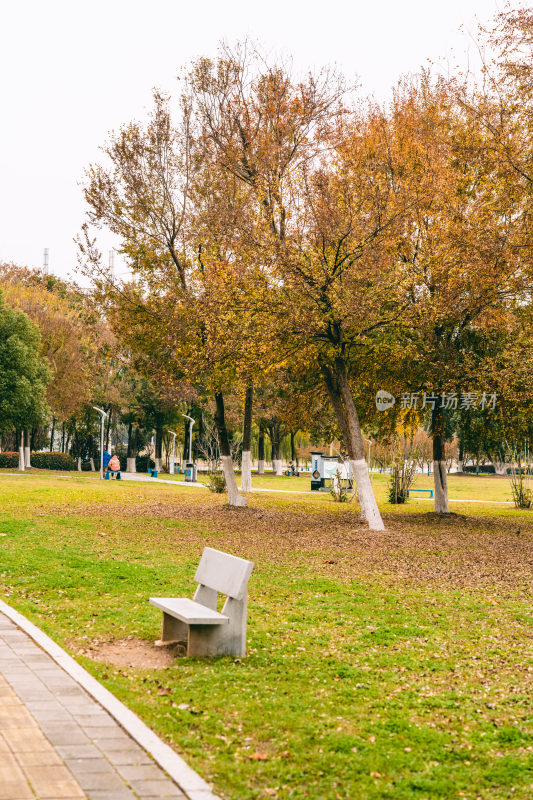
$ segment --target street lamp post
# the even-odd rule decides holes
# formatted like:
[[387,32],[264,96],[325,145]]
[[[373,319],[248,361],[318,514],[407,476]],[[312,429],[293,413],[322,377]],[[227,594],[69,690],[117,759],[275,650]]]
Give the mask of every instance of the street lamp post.
[[[189,434],[189,462],[186,466],[185,476],[185,480],[194,482],[196,480],[194,464],[192,454],[192,429],[195,423],[194,419],[188,415],[182,413],[182,416],[190,421]],[[190,472],[188,470],[190,464]]]
[[173,437],[172,455],[170,459],[170,473],[174,475],[175,453],[175,448],[176,438],[177,434],[169,429],[168,430],[168,431]]
[[101,409],[97,407],[93,407],[101,416],[101,424],[100,447],[100,476],[102,480],[104,476],[103,469],[104,438],[104,420],[109,416],[106,412]]

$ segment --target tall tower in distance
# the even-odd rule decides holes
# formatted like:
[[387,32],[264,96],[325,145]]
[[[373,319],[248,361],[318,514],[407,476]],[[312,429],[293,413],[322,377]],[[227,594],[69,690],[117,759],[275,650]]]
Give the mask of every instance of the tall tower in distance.
[[114,283],[115,275],[115,252],[112,248],[109,252],[109,277],[112,283],[113,281]]
[[47,276],[49,275],[49,248],[44,248],[43,263],[43,274]]

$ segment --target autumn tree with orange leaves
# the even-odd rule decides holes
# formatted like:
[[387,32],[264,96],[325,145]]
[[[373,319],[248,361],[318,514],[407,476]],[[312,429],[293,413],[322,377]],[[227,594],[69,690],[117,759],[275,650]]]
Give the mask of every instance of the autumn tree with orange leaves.
[[[135,279],[126,286],[110,286],[106,277],[94,281],[127,346],[156,348],[171,374],[208,386],[216,402],[216,420],[231,504],[245,504],[236,487],[225,424],[224,394],[238,385],[245,409],[245,454],[249,453],[254,388],[269,374],[287,375],[290,384],[327,397],[351,463],[363,514],[371,530],[384,529],[365,462],[360,413],[367,415],[370,390],[379,375],[440,396],[482,376],[488,386],[498,363],[491,351],[503,329],[510,330],[529,299],[530,281],[528,119],[517,97],[530,107],[525,68],[513,49],[517,30],[528,47],[529,14],[501,16],[495,36],[500,45],[500,106],[493,95],[424,74],[401,82],[388,107],[370,101],[354,105],[343,80],[330,70],[296,80],[286,64],[272,64],[248,44],[222,48],[217,59],[198,59],[187,72],[179,120],[174,125],[168,101],[156,94],[154,114],[146,127],[129,124],[105,147],[112,168],[91,167],[86,188],[90,223],[108,227],[120,236]],[[444,440],[445,407],[434,399],[431,410],[436,512],[448,513]],[[250,489],[249,461],[246,457],[242,486]]]

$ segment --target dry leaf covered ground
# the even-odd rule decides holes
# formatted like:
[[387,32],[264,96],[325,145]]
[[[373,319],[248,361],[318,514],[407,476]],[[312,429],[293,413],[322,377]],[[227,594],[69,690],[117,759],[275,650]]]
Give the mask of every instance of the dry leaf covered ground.
[[[435,517],[424,502],[396,511],[385,505],[387,532],[372,535],[363,527],[355,507],[334,504],[329,497],[266,494],[254,496],[248,509],[228,509],[221,497],[183,487],[143,484],[101,484],[95,480],[28,475],[20,478],[1,476],[1,577],[5,598],[77,655],[86,666],[173,745],[227,798],[243,798],[479,798],[530,797],[533,783],[531,589],[533,570],[533,526],[528,515],[507,507],[460,504],[451,517]],[[159,631],[159,613],[146,603],[150,594],[192,595],[195,566],[205,544],[244,556],[257,564],[250,584],[248,654],[246,659],[189,660],[178,653],[157,653],[152,644]]]

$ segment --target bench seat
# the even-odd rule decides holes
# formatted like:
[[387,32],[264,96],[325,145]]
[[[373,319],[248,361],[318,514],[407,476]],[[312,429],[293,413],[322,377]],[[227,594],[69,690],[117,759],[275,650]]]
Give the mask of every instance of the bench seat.
[[230,623],[228,617],[199,603],[187,598],[150,598],[150,604],[162,610],[164,613],[190,625],[217,625]]
[[[166,645],[187,642],[187,656],[214,656],[225,655],[246,656],[246,630],[248,581],[254,566],[252,562],[211,548],[205,547],[195,575],[198,585],[193,599],[152,597],[148,602],[163,612],[161,639],[155,644]],[[226,600],[221,614],[217,611],[219,593],[226,595]]]

